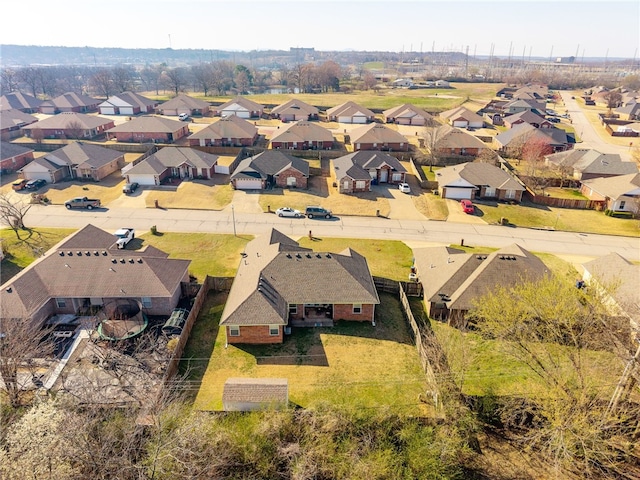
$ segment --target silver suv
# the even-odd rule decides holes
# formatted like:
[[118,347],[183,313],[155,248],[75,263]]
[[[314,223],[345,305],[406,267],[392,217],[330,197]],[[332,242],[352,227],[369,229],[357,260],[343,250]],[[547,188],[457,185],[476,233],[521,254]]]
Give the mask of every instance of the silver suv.
[[323,217],[328,219],[332,217],[332,212],[326,209],[319,206],[307,206],[305,212],[306,216],[310,219],[316,217]]

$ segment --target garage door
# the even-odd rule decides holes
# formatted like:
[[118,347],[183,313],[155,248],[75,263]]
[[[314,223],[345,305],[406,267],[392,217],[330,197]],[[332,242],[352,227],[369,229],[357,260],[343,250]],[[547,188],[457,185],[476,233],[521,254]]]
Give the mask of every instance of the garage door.
[[446,188],[444,195],[445,198],[454,199],[471,199],[472,197],[473,189],[469,188],[457,188]]
[[120,114],[123,115],[132,115],[134,114],[133,107],[121,107],[120,110]]
[[115,107],[100,107],[100,114],[107,115],[115,115]]
[[51,173],[47,172],[24,172],[24,175],[25,179],[30,180],[36,180],[40,179],[44,180],[49,183],[52,181]]
[[127,175],[128,182],[132,183],[135,182],[141,185],[156,185],[157,183],[155,175],[151,175],[147,174],[147,175],[139,174]]
[[355,123],[355,121],[352,121],[352,117],[350,116],[340,116],[342,117],[338,117],[338,122],[341,123]]
[[236,189],[243,190],[258,190],[262,188],[262,181],[259,179],[236,179]]
[[353,119],[353,123],[356,124],[366,124],[367,122],[367,117],[365,116],[354,116]]

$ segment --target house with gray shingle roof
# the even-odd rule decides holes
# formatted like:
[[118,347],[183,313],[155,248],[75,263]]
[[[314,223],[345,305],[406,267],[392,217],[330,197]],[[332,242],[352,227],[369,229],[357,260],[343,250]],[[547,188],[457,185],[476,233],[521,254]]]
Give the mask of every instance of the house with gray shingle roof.
[[287,408],[288,404],[288,380],[285,378],[229,378],[225,381],[222,399],[224,411],[251,411],[269,409],[278,409]]
[[407,139],[400,133],[382,124],[376,123],[375,123],[354,128],[350,134],[350,140],[353,147],[354,151],[363,150],[400,151],[408,151],[409,144]]
[[190,116],[204,116],[208,115],[211,109],[209,103],[205,101],[191,97],[185,94],[178,94],[177,96],[159,105],[156,110],[158,114],[168,116],[177,116],[181,114],[186,114]]
[[331,132],[317,123],[304,120],[293,123],[281,129],[275,130],[270,142],[271,149],[287,149],[304,150],[313,149],[324,150],[333,148],[334,139]]
[[107,132],[108,139],[114,139],[119,142],[142,143],[173,143],[186,136],[189,135],[188,123],[184,122],[156,116],[141,116],[109,129]]
[[380,303],[378,295],[365,258],[350,248],[338,254],[327,252],[313,252],[273,228],[270,234],[259,237],[248,243],[243,254],[220,321],[226,332],[227,343],[256,344],[281,343],[285,334],[292,327],[332,326],[335,320],[374,322],[376,305]]
[[602,177],[609,177],[630,174],[638,172],[638,168],[635,162],[622,161],[620,154],[605,154],[593,149],[572,149],[572,150],[553,154],[545,156],[545,163],[554,167],[573,176],[574,179],[582,181]]
[[339,193],[350,193],[371,191],[371,184],[386,183],[397,184],[405,182],[406,170],[397,158],[384,152],[372,151],[359,151],[331,160],[331,173],[337,184]]
[[552,128],[539,129],[526,123],[522,123],[513,126],[512,128],[497,135],[494,140],[499,149],[508,155],[518,155],[524,145],[529,141],[538,141],[546,143],[555,152],[565,151],[571,149],[575,143],[575,137],[556,127]]
[[0,171],[4,174],[15,172],[29,163],[34,160],[34,150],[30,148],[21,145],[4,142],[0,142]]
[[46,139],[91,139],[103,134],[115,125],[113,120],[106,118],[82,113],[68,112],[64,112],[22,127],[22,130],[27,137],[33,138],[39,134]]
[[119,94],[111,96],[105,101],[98,105],[99,113],[105,115],[128,115],[149,114],[153,114],[159,102],[147,98],[134,92],[126,91]]
[[507,116],[502,119],[503,123],[507,128],[511,128],[516,125],[522,123],[526,123],[531,125],[537,128],[552,128],[554,127],[553,123],[547,120],[539,115],[535,113],[530,110],[526,110]]
[[499,286],[509,287],[521,282],[541,280],[548,272],[547,266],[537,257],[515,243],[489,254],[474,254],[450,247],[429,247],[413,249],[414,264],[418,281],[423,285],[425,309],[430,317],[460,327],[466,327],[466,315],[473,307],[476,301]]
[[635,214],[640,214],[640,173],[631,173],[631,174],[600,178],[596,178],[583,181],[580,190],[583,195],[592,200],[600,200],[606,202],[606,209],[618,212],[631,212]]
[[17,109],[10,109],[1,111],[0,118],[0,137],[4,142],[20,136],[23,134],[21,130],[23,127],[37,122],[38,118],[34,116]]
[[448,124],[454,127],[467,128],[482,128],[484,125],[484,121],[483,117],[475,113],[464,107],[457,107],[440,113],[440,117],[444,119]]
[[436,180],[438,184],[438,189],[442,198],[463,199],[483,198],[514,202],[520,202],[525,188],[521,183],[505,171],[491,164],[478,162],[479,163],[465,163],[440,169],[436,173]]
[[74,142],[36,159],[21,169],[20,173],[22,177],[28,180],[43,179],[49,183],[54,183],[66,179],[82,179],[99,181],[123,167],[125,163],[123,152],[103,147],[98,145],[81,142]]
[[67,112],[82,113],[96,112],[100,101],[92,97],[86,95],[78,94],[74,92],[68,92],[49,100],[43,101],[39,106],[40,113],[47,114],[55,114]]
[[189,146],[252,146],[258,137],[258,128],[253,124],[235,115],[230,115],[222,118],[189,136]]
[[362,124],[371,122],[374,120],[375,116],[374,112],[352,101],[348,101],[340,105],[331,108],[326,111],[327,120],[342,123]]
[[403,104],[383,111],[383,118],[385,123],[393,123],[401,125],[424,126],[433,125],[437,123],[432,116],[424,110],[411,104]]
[[239,96],[219,106],[212,107],[213,115],[225,117],[231,115],[235,115],[244,119],[261,117],[264,109],[262,105],[258,103],[241,96]]
[[635,99],[622,106],[615,109],[615,112],[619,115],[622,120],[627,120],[631,121],[640,120],[640,103]]
[[209,179],[213,177],[218,156],[195,149],[186,147],[164,147],[140,162],[122,171],[128,183],[137,183],[141,185],[159,185],[171,178],[190,179],[198,178]]
[[292,99],[284,103],[273,108],[270,113],[273,118],[277,118],[284,122],[304,120],[317,120],[319,111],[317,107],[308,104],[298,99]]
[[241,160],[231,175],[231,183],[235,189],[244,190],[260,190],[276,186],[284,188],[307,188],[309,176],[309,163],[303,159],[290,155],[279,150],[267,150],[256,155]]
[[138,303],[146,315],[170,315],[182,296],[182,284],[189,281],[189,260],[169,259],[167,254],[151,246],[135,251],[117,248],[115,236],[92,225],[87,225],[54,247],[3,285],[0,292],[0,321],[32,321],[40,324],[53,315],[62,314],[77,315],[79,311],[90,306],[95,308],[120,300]]
[[479,155],[483,150],[487,150],[489,147],[477,137],[457,128],[447,126],[443,126],[441,134],[439,130],[436,134],[435,148],[438,153],[446,156],[450,155],[473,156]]
[[0,96],[0,109],[4,116],[5,110],[15,109],[26,113],[35,113],[39,112],[39,108],[43,101],[30,95],[19,92],[13,92]]

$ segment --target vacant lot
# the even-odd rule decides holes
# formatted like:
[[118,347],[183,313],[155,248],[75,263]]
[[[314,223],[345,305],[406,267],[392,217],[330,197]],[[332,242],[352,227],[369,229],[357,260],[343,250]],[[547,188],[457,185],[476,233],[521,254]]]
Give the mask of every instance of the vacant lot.
[[[416,351],[401,312],[398,300],[392,295],[382,295],[381,304],[376,310],[376,327],[369,323],[341,322],[331,328],[294,329],[281,345],[267,346],[225,346],[225,333],[217,326],[222,310],[219,296],[209,295],[184,354],[183,371],[190,371],[190,379],[196,384],[202,382],[194,403],[195,408],[205,410],[220,410],[222,406],[222,394],[224,382],[231,377],[287,378],[289,383],[289,397],[291,402],[305,408],[312,408],[325,403],[364,408],[389,408],[402,413],[419,415],[426,413],[426,406],[419,401],[419,395],[426,390],[425,377],[421,369]],[[207,334],[205,342],[199,334]]]
[[[178,187],[174,190],[150,190],[145,199],[145,203],[147,207],[154,207],[156,200],[161,208],[178,209],[220,210],[230,204],[233,197],[233,190],[229,183],[223,179],[217,177],[213,180],[198,180],[182,181]],[[225,179],[229,177],[224,175]]]

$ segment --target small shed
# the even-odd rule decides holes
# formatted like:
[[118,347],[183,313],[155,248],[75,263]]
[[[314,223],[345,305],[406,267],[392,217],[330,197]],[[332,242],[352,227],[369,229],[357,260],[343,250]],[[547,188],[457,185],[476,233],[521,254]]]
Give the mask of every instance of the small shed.
[[183,327],[189,315],[189,311],[182,308],[174,309],[168,320],[164,324],[162,328],[162,333],[168,336],[177,335],[181,335]]
[[287,407],[288,403],[288,380],[285,378],[228,378],[225,383],[223,393],[223,407],[224,411],[251,411],[267,409],[282,409]]

